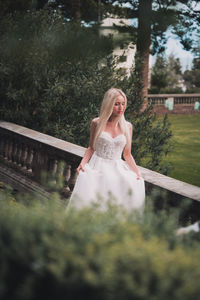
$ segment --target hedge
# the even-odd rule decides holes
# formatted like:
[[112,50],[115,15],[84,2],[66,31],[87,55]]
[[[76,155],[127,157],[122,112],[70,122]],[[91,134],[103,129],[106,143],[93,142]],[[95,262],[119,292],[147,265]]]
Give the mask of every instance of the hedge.
[[[154,213],[147,206],[143,217],[138,217],[132,212],[127,213],[110,202],[107,210],[103,211],[96,206],[80,210],[68,209],[58,201],[58,196],[52,196],[50,200],[39,199],[37,195],[32,201],[26,201],[16,202],[9,193],[1,192],[0,197],[1,204],[0,217],[0,299],[24,300],[55,299],[95,299],[99,300],[146,299],[150,300],[161,299],[181,300],[186,299],[198,299],[200,292],[199,280],[200,276],[199,260],[200,262],[199,241],[194,239],[189,235],[186,241],[178,239],[175,235],[176,224],[175,215],[161,212]],[[154,221],[158,219],[164,224],[159,232],[159,224]]]

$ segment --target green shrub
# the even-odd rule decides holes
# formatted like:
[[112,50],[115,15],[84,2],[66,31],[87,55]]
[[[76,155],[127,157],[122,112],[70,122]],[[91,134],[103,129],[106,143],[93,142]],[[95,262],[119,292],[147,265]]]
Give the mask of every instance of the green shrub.
[[[150,207],[145,212],[143,218],[137,218],[132,212],[126,213],[112,203],[108,205],[107,211],[102,212],[97,206],[77,211],[73,209],[66,210],[65,206],[58,204],[57,197],[45,201],[36,197],[30,202],[28,206],[10,199],[10,194],[0,193],[1,208],[0,213],[0,296],[1,300],[45,299],[110,299],[163,299],[198,299],[200,291],[198,279],[200,275],[199,262],[200,257],[199,244],[193,243],[191,239],[187,246],[174,235],[175,223],[171,221],[172,215],[167,217],[157,212],[156,218],[163,222],[163,229],[158,233],[159,224],[154,221]],[[171,228],[171,233],[164,228]],[[172,247],[172,236],[174,241]]]
[[108,65],[105,70],[98,68],[99,61],[108,51],[111,46],[110,41],[104,38],[98,38],[94,30],[85,28],[80,28],[64,22],[61,15],[46,11],[41,11],[37,12],[30,12],[24,15],[17,14],[12,18],[5,18],[2,22],[2,33],[0,51],[0,97],[3,105],[0,110],[0,118],[14,122],[43,132],[50,133],[55,136],[84,145],[85,138],[88,134],[90,119],[97,114],[97,106],[103,94],[102,81],[105,89],[105,82],[104,75],[107,79],[107,88],[112,85],[111,72]]

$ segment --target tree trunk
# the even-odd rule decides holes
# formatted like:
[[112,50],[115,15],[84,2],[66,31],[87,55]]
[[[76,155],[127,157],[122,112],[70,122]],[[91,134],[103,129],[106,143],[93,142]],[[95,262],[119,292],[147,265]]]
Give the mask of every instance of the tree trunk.
[[138,17],[138,28],[137,49],[137,58],[139,58],[139,62],[136,62],[136,67],[138,72],[141,79],[141,83],[143,87],[141,91],[141,95],[144,99],[144,103],[143,108],[147,107],[148,101],[148,92],[149,70],[149,58],[151,42],[151,27],[152,5],[152,0],[140,0],[139,2]]

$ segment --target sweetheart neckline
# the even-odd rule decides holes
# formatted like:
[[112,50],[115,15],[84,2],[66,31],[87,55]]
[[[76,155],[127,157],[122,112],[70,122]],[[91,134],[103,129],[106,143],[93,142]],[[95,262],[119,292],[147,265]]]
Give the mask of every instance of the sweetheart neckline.
[[126,136],[122,133],[114,137],[112,137],[110,133],[106,131],[102,131],[102,133],[107,133],[107,134],[110,138],[114,139],[122,135],[123,135]]

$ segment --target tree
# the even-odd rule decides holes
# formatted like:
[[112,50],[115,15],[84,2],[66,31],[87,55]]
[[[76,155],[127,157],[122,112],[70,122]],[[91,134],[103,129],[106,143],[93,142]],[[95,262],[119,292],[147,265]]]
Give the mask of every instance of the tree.
[[182,69],[181,65],[180,60],[179,58],[174,59],[174,57],[175,56],[171,55],[172,56],[174,61],[173,62],[173,68],[175,72],[175,74],[180,75],[182,75]]
[[156,59],[155,63],[152,69],[151,76],[151,93],[160,93],[162,89],[166,87],[167,85],[167,62],[166,58],[162,55],[158,55]]
[[171,54],[168,58],[168,62],[166,71],[167,75],[167,85],[165,88],[165,92],[170,93],[182,92],[181,84],[183,80],[182,74],[180,61],[179,58],[175,58],[174,55]]
[[0,14],[1,16],[5,16],[6,14],[15,13],[16,11],[25,12],[28,10],[33,9],[40,9],[44,7],[44,6],[48,4],[48,0],[14,0],[16,1],[8,0],[0,0]]
[[129,17],[135,17],[138,19],[137,38],[137,47],[138,53],[142,61],[139,66],[141,76],[143,85],[144,85],[142,93],[143,97],[147,97],[148,75],[148,62],[149,53],[160,53],[165,49],[166,35],[166,31],[170,26],[180,39],[185,49],[189,50],[192,45],[192,37],[191,33],[198,28],[197,24],[198,24],[199,11],[195,11],[194,5],[200,1],[185,1],[187,0],[179,1],[170,1],[166,0],[156,1],[150,1],[140,0],[138,1],[125,1],[132,7],[127,10]]
[[200,92],[200,79],[199,81],[200,75],[200,48],[196,48],[198,49],[195,49],[195,56],[193,60],[193,65],[191,70],[186,70],[183,75],[187,89],[187,92]]
[[[179,38],[185,49],[190,50],[194,41],[193,35],[199,24],[200,20],[200,11],[195,7],[200,1],[182,0],[118,0],[117,2],[114,0],[56,0],[52,1],[44,0],[31,0],[27,1],[21,0],[14,1],[8,0],[4,1],[0,0],[0,7],[4,13],[7,12],[18,9],[26,9],[31,6],[38,9],[42,8],[48,4],[51,7],[61,9],[67,18],[71,20],[90,22],[94,22],[99,23],[100,19],[110,14],[121,17],[134,18],[138,19],[138,26],[135,27],[135,32],[137,35],[137,58],[137,74],[141,77],[141,81],[143,85],[141,95],[147,99],[147,95],[149,64],[149,53],[160,53],[165,49],[166,37],[166,32],[169,27]],[[131,33],[133,33],[133,28],[131,28]]]
[[[171,29],[179,38],[185,49],[190,50],[193,44],[193,38],[195,30],[197,29],[200,21],[200,10],[196,9],[196,6],[200,1],[182,0],[130,0],[126,1],[122,0],[114,1],[116,0],[54,0],[48,4],[54,8],[58,7],[64,12],[65,16],[71,20],[90,22],[92,21],[98,23],[101,18],[111,14],[116,16],[130,18],[136,18],[138,21],[138,26],[135,26],[135,31],[126,26],[125,29],[130,30],[133,35],[137,35],[137,56],[136,63],[137,75],[141,77],[142,86],[141,95],[147,103],[147,94],[149,66],[149,53],[159,53],[165,50],[166,36],[166,32],[171,26]],[[47,3],[47,0],[39,1],[34,1],[36,8],[40,8]],[[24,0],[16,0],[22,2]],[[6,3],[11,1],[7,0]]]
[[54,8],[60,7],[66,17],[74,21],[80,21],[82,20],[86,22],[94,21],[97,22],[98,20],[98,13],[99,9],[100,1],[92,0],[55,0],[50,3],[50,6]]
[[183,80],[180,61],[179,58],[175,58],[172,54],[167,59],[162,55],[158,55],[155,63],[152,69],[151,80],[151,85],[150,92],[153,93],[171,93],[182,92],[182,89],[181,84]]
[[[79,4],[80,18],[85,21],[97,21],[100,14],[104,17],[109,14],[121,17],[132,18],[136,18],[138,21],[138,26],[135,27],[135,32],[137,35],[137,60],[137,74],[140,76],[143,87],[141,91],[141,96],[147,100],[147,95],[149,64],[149,53],[160,53],[165,50],[166,36],[166,32],[171,26],[171,29],[179,38],[185,49],[189,50],[192,46],[194,32],[198,27],[197,25],[200,21],[200,11],[196,9],[195,5],[199,3],[199,1],[184,0],[133,0],[126,1],[122,0],[114,1],[116,0],[76,0]],[[70,5],[75,1],[69,0],[55,0],[54,6],[59,4],[64,11],[68,13],[68,17],[70,17]],[[133,28],[131,28],[131,33],[133,33]],[[126,29],[129,30],[129,29],[126,25]],[[72,12],[71,17],[73,17]]]

